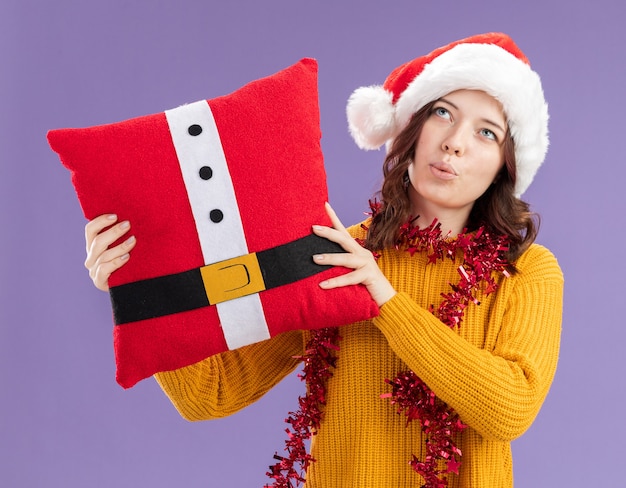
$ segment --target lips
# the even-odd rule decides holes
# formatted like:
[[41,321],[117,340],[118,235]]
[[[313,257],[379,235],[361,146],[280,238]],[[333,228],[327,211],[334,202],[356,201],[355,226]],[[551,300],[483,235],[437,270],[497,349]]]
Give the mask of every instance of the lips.
[[429,166],[434,176],[441,179],[448,180],[456,178],[458,176],[456,172],[452,166],[447,163],[443,162],[438,162],[432,163]]

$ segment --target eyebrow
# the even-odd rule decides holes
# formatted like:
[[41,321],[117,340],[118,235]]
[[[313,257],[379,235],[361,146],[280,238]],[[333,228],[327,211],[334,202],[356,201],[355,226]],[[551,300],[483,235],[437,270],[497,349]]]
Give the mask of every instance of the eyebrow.
[[[508,132],[501,126],[501,125],[496,122],[486,118],[481,118],[482,121],[488,124],[493,126],[501,131],[505,134]],[[459,110],[459,107],[445,98],[443,97],[437,100],[448,104],[457,110]]]

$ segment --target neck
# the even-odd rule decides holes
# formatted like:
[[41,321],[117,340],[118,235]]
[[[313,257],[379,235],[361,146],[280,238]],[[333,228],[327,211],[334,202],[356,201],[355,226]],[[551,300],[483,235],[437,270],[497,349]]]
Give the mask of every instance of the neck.
[[436,218],[441,225],[442,236],[456,236],[461,233],[467,224],[471,207],[462,210],[456,209],[449,209],[423,204],[422,205],[413,207],[413,215],[419,216],[419,219],[414,223],[421,229],[428,227]]

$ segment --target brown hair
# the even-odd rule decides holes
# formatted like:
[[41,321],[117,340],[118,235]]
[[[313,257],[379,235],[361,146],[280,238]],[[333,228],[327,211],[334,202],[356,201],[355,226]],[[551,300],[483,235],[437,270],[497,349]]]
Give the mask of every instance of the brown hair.
[[[484,225],[492,232],[508,236],[510,245],[507,255],[508,261],[512,263],[533,243],[538,233],[539,216],[530,211],[528,204],[515,196],[516,168],[514,141],[507,130],[503,147],[504,165],[494,183],[475,202],[469,216],[467,227],[470,232]],[[400,226],[416,216],[411,215],[411,203],[407,192],[408,168],[415,155],[416,142],[419,138],[423,125],[431,114],[435,102],[431,102],[415,113],[407,125],[394,140],[383,164],[384,180],[379,195],[381,207],[372,220],[365,243],[366,247],[373,251],[393,246],[397,238]]]

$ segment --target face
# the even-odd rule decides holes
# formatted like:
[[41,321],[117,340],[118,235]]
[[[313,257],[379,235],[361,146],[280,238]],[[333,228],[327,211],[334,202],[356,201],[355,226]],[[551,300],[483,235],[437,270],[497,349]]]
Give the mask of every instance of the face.
[[417,142],[414,160],[407,169],[410,182],[409,195],[415,216],[429,214],[442,218],[446,215],[467,218],[474,203],[494,181],[504,163],[503,150],[507,124],[501,104],[491,96],[481,91],[471,90],[459,90],[444,96],[436,102],[423,127]]

